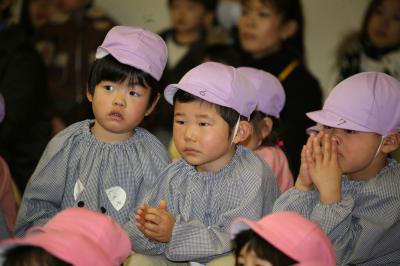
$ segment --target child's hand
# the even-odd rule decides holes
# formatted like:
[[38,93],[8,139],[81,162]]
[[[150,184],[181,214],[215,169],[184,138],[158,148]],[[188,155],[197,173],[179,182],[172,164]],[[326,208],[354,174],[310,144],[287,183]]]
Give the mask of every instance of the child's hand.
[[310,191],[313,187],[313,183],[310,175],[306,158],[306,154],[308,147],[307,147],[312,140],[313,135],[312,135],[307,139],[307,144],[303,146],[301,153],[301,162],[299,174],[295,184],[295,187],[300,190],[305,191]]
[[145,222],[141,226],[137,225],[140,230],[149,238],[161,242],[169,242],[171,239],[173,228],[175,224],[175,219],[170,212],[167,211],[166,201],[161,200],[158,208],[154,208],[148,207],[145,212],[143,216]]
[[145,222],[145,216],[149,207],[147,204],[143,203],[139,206],[139,207],[136,212],[135,219],[136,219],[136,223],[135,223],[138,228],[142,231],[143,231]]
[[320,132],[317,136],[313,137],[310,145],[310,149],[307,149],[306,154],[307,165],[313,182],[320,194],[320,199],[321,203],[328,204],[339,202],[341,199],[341,180],[342,172],[337,159],[337,143],[331,135]]

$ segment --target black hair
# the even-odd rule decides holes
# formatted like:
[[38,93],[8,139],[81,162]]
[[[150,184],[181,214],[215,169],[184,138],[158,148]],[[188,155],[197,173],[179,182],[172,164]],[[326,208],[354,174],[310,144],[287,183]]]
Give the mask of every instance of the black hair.
[[235,257],[235,265],[237,266],[239,265],[238,261],[241,252],[244,247],[246,252],[254,251],[257,256],[261,259],[268,260],[272,265],[277,266],[290,266],[298,262],[291,258],[269,243],[269,242],[262,238],[256,233],[253,230],[250,229],[239,232],[235,237],[233,241],[233,246]]
[[215,108],[217,112],[228,124],[230,131],[230,135],[231,135],[238,120],[239,116],[241,120],[246,118],[242,116],[235,110],[231,108],[222,106],[217,104],[211,103],[205,100],[187,92],[182,90],[178,90],[175,94],[173,100],[174,106],[176,102],[185,103],[193,102],[197,101],[215,107]]
[[[270,5],[282,16],[283,22],[288,22],[292,20],[297,23],[297,29],[295,33],[290,37],[283,42],[284,46],[291,50],[304,61],[305,57],[304,38],[304,19],[302,7],[300,0],[258,0],[265,5]],[[242,0],[243,5],[247,0]]]
[[5,266],[72,266],[72,265],[54,256],[42,248],[33,246],[17,246],[6,251],[4,255],[5,260],[3,264]]
[[227,44],[214,44],[206,46],[203,57],[204,62],[207,59],[214,62],[219,62],[228,65],[236,67],[240,66],[241,57],[237,50],[233,47]]
[[95,60],[92,66],[89,74],[88,83],[88,92],[93,96],[96,85],[103,81],[119,82],[123,82],[128,79],[129,86],[140,85],[147,88],[151,89],[150,99],[148,105],[149,107],[156,98],[156,97],[159,92],[158,84],[155,78],[154,78],[149,74],[141,70],[131,66],[121,63],[109,54],[103,58]]
[[272,121],[273,122],[273,126],[271,130],[269,135],[264,139],[262,141],[261,146],[274,146],[278,144],[281,139],[281,135],[280,120],[272,116],[267,115],[264,113],[260,111],[255,111],[251,114],[250,119],[250,121],[257,132],[259,130],[259,126],[260,126],[259,122],[263,120],[265,117],[269,117]]
[[[213,12],[215,12],[217,5],[217,0],[187,0],[197,3],[202,4],[206,10]],[[170,8],[174,0],[168,0],[168,5]]]

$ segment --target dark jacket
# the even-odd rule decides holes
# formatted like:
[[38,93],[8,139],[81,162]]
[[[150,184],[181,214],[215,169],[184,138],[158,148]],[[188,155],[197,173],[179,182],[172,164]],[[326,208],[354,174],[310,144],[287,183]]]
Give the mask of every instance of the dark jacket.
[[289,160],[289,164],[294,177],[296,178],[300,167],[300,158],[301,150],[307,139],[306,128],[315,124],[304,113],[322,108],[322,92],[318,82],[312,75],[301,61],[299,57],[293,52],[283,47],[279,52],[260,59],[252,59],[249,55],[243,54],[243,65],[258,68],[266,71],[278,77],[287,66],[295,60],[299,60],[300,64],[285,78],[281,81],[286,94],[286,100],[285,105],[280,115],[282,135],[284,142],[284,147]]
[[[188,71],[202,63],[206,46],[205,39],[205,34],[203,37],[190,45],[188,51],[176,65],[172,69],[167,64],[162,77],[159,83],[159,88],[162,93],[167,85],[177,83]],[[159,137],[157,133],[160,129],[166,132],[172,132],[172,127],[173,107],[167,103],[162,94],[157,106],[152,115],[145,121],[144,126]],[[167,40],[175,40],[175,34],[173,29],[169,29],[159,34],[167,43]],[[164,142],[162,138],[160,139]]]
[[50,104],[47,91],[46,72],[42,60],[40,56],[33,47],[24,31],[20,28],[16,26],[12,26],[0,31],[0,91],[3,95],[5,100],[6,114],[5,119],[0,125],[0,153],[8,163],[14,180],[22,193],[28,180],[33,172],[50,137],[50,117],[47,108]]

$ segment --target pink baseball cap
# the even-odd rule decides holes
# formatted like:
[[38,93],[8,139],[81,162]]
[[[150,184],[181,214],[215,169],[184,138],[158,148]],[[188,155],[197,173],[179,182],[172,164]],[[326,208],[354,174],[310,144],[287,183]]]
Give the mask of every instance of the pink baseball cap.
[[188,92],[208,102],[231,108],[235,110],[241,115],[248,117],[255,110],[257,102],[256,96],[256,92],[251,82],[236,69],[234,67],[225,65],[221,63],[211,62],[207,62],[201,64],[187,72],[181,79],[178,84],[169,84],[164,91],[164,98],[171,104],[173,104],[173,97],[178,89]]
[[0,94],[0,123],[2,122],[5,117],[5,102],[4,98],[2,94]]
[[264,114],[279,118],[281,110],[283,109],[285,102],[285,94],[284,89],[280,81],[276,77],[269,73],[265,71],[259,69],[248,67],[239,67],[238,70],[240,72],[249,79],[252,83],[257,92],[257,105],[256,110],[264,113]]
[[0,256],[2,256],[7,250],[19,245],[28,245],[40,247],[44,249],[59,259],[77,266],[97,265],[102,266],[108,266],[113,265],[118,266],[131,254],[131,243],[126,232],[109,216],[83,208],[70,208],[62,211],[55,215],[46,225],[39,227],[32,227],[24,237],[6,240],[0,243]]
[[124,64],[132,66],[141,70],[149,74],[157,80],[159,81],[166,65],[168,54],[167,46],[161,37],[156,34],[138,27],[122,26],[115,26],[109,30],[102,44],[97,48],[96,55],[96,59],[102,58],[107,55],[110,54],[120,62]]
[[273,213],[264,217],[256,222],[242,217],[236,218],[233,222],[230,229],[232,238],[241,231],[251,229],[261,237],[291,258],[299,262],[299,265],[322,265],[327,266],[336,265],[335,253],[330,241],[318,225],[298,214],[294,212],[288,212],[286,211]]
[[314,121],[327,126],[358,131],[379,133],[384,136],[400,130],[400,82],[387,74],[376,72],[364,72],[352,76],[342,81],[333,88],[326,100],[322,110],[307,113],[306,115]]

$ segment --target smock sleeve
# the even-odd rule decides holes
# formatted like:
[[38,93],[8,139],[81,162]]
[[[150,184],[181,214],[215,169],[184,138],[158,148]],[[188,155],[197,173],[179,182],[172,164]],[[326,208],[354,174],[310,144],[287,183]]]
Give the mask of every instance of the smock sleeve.
[[68,162],[70,154],[70,145],[69,140],[71,136],[71,128],[67,128],[52,139],[47,146],[24,192],[22,200],[17,217],[15,232],[15,236],[23,236],[28,228],[35,225],[43,225],[58,212],[61,210],[61,206],[62,198],[64,194],[66,179],[68,175]]

